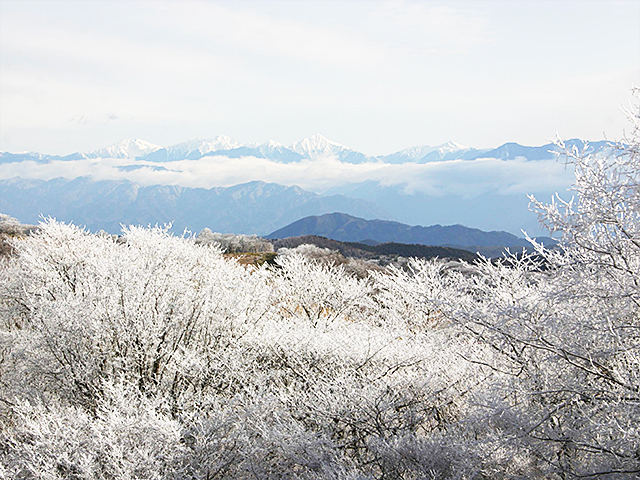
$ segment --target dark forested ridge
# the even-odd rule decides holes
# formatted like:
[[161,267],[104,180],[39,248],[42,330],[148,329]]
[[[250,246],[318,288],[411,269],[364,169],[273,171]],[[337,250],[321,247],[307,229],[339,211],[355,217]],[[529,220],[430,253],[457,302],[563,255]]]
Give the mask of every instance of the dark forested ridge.
[[356,242],[343,242],[315,235],[304,235],[273,240],[273,245],[276,250],[281,247],[292,248],[305,244],[310,244],[340,252],[344,257],[362,259],[378,259],[384,256],[395,256],[431,259],[436,258],[462,260],[472,263],[478,259],[477,255],[469,251],[457,248],[409,244],[391,242],[374,245]]

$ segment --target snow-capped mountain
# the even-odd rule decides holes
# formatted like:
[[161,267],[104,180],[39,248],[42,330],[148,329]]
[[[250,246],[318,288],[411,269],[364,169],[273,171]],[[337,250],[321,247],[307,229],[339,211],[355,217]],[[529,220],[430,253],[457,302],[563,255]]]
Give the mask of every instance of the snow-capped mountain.
[[269,139],[268,141],[261,144],[259,143],[251,143],[246,145],[257,149],[261,151],[268,152],[276,150],[282,148],[286,148],[283,144],[275,140]]
[[352,151],[351,149],[338,143],[334,142],[319,134],[317,134],[294,143],[288,148],[302,155],[306,158],[312,158],[327,155],[337,154],[346,150]]
[[[294,143],[288,147],[272,139],[262,144],[256,143],[243,144],[224,135],[207,138],[201,137],[167,147],[163,147],[138,139],[127,139],[102,149],[94,150],[87,153],[75,153],[64,156],[42,154],[34,152],[24,152],[18,153],[0,152],[0,164],[27,161],[42,163],[61,160],[66,161],[80,160],[86,158],[115,158],[143,160],[157,162],[166,162],[184,160],[197,160],[206,156],[218,156],[232,158],[255,157],[288,164],[307,159],[313,160],[321,158],[332,157],[344,163],[358,164],[369,162],[381,162],[393,164],[408,163],[425,163],[438,161],[463,160],[474,160],[480,158],[495,158],[503,160],[522,159],[532,161],[553,159],[559,148],[553,144],[534,147],[521,145],[516,143],[506,143],[494,149],[478,149],[464,146],[452,141],[436,146],[421,145],[409,148],[387,155],[369,156],[318,134]],[[607,151],[611,148],[610,143],[605,141],[588,143],[587,152],[592,153]],[[576,147],[581,151],[585,146],[585,142],[578,139],[572,139],[565,142],[568,148]]]
[[396,163],[396,160],[405,161],[414,161],[418,160],[422,158],[429,153],[433,151],[435,147],[427,145],[420,146],[416,146],[412,147],[396,152],[392,154],[381,157],[382,158],[390,163]]
[[162,147],[140,139],[126,139],[101,149],[91,151],[84,155],[87,158],[135,158],[147,155],[161,149]]
[[255,146],[255,149],[265,158],[281,161],[288,163],[301,160],[304,157],[299,153],[293,150],[274,140],[268,140],[267,142]]
[[403,163],[407,162],[424,163],[435,161],[439,161],[461,159],[470,159],[481,152],[486,151],[467,147],[452,141],[436,146],[431,146],[425,145],[412,147],[389,155],[378,157],[387,163]]
[[437,152],[439,155],[444,156],[451,153],[469,150],[470,148],[457,143],[452,141],[449,141],[433,149],[432,152]]
[[292,144],[289,149],[301,155],[305,158],[312,159],[331,156],[335,157],[341,161],[348,163],[363,163],[369,161],[375,161],[376,157],[370,157],[354,150],[344,145],[334,142],[319,134],[317,134]]
[[48,156],[37,152],[19,152],[15,153],[7,152],[2,151],[4,152],[0,152],[0,163],[11,163],[25,161],[34,161],[40,163],[48,158]]
[[154,161],[171,161],[187,159],[198,159],[206,155],[218,151],[230,150],[244,146],[240,143],[225,135],[218,135],[211,138],[201,137],[160,149],[148,155],[144,156],[144,159]]
[[242,143],[236,141],[225,135],[218,135],[212,138],[202,138],[202,137],[194,139],[168,147],[167,148],[168,152],[175,156],[179,156],[182,158],[187,158],[194,153],[198,153],[202,156],[208,153],[223,150],[228,150],[241,147]]

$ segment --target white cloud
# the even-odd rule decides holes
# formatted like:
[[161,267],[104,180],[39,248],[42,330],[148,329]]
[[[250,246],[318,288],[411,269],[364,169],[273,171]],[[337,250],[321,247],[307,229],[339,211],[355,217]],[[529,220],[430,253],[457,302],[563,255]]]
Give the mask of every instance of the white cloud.
[[[229,186],[256,180],[276,183],[289,186],[296,185],[311,191],[322,192],[332,187],[367,181],[374,181],[386,186],[402,185],[406,193],[421,193],[434,196],[452,195],[470,199],[485,193],[514,194],[565,192],[573,180],[572,172],[566,170],[564,165],[553,160],[541,161],[482,159],[471,161],[454,161],[413,164],[409,163],[397,165],[380,163],[348,164],[329,157],[289,164],[254,157],[232,158],[216,156],[199,159],[162,163],[115,159],[64,161],[56,161],[46,164],[27,162],[4,164],[0,172],[0,178],[11,178],[15,176],[26,178],[50,179],[58,177],[74,178],[89,175],[98,180],[111,180],[126,179],[142,185],[171,184],[193,187],[210,188],[218,186]],[[132,165],[149,167],[125,172],[118,168]],[[152,170],[159,166],[169,170]]]

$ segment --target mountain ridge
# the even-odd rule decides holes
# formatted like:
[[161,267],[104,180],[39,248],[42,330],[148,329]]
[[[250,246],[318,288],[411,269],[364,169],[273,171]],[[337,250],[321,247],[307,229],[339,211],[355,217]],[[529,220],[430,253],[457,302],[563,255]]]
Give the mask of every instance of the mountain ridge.
[[[373,241],[381,243],[396,243],[438,246],[447,246],[458,248],[508,247],[513,248],[531,247],[530,243],[525,239],[503,231],[485,231],[460,225],[451,225],[413,226],[394,221],[377,219],[369,220],[338,212],[315,216],[311,216],[303,218],[269,234],[266,238],[271,239],[278,239],[308,235],[320,236],[343,242],[354,242]],[[554,244],[554,240],[548,237],[538,237],[545,245]]]
[[113,233],[119,233],[121,224],[153,225],[173,222],[173,231],[180,233],[185,229],[198,231],[206,227],[222,233],[232,233],[265,234],[306,216],[345,208],[353,213],[373,218],[379,216],[388,217],[388,213],[373,203],[340,195],[321,196],[296,186],[289,187],[273,183],[254,181],[228,187],[192,188],[175,185],[141,186],[128,180],[108,180],[94,181],[87,177],[79,177],[70,181],[61,177],[47,181],[15,177],[7,180],[0,180],[0,211],[19,219],[24,223],[37,223],[42,216],[52,216],[59,220],[87,226],[92,231],[103,230]]

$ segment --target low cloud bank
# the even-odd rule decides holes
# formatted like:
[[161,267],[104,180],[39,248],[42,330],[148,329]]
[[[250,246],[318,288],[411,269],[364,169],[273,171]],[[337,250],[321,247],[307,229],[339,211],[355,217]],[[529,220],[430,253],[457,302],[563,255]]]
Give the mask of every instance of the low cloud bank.
[[203,188],[224,187],[257,180],[289,186],[296,185],[310,191],[321,193],[331,188],[368,181],[377,182],[384,186],[402,186],[407,194],[419,193],[436,197],[452,195],[469,199],[487,193],[514,195],[533,193],[564,192],[573,183],[573,171],[563,164],[554,160],[530,161],[522,159],[508,161],[490,158],[467,161],[460,160],[422,164],[387,164],[380,162],[349,164],[330,157],[287,164],[254,157],[233,158],[214,156],[195,160],[185,160],[160,164],[151,162],[125,159],[86,159],[70,161],[54,161],[44,164],[29,161],[4,164],[0,170],[0,179],[18,177],[48,180],[59,177],[72,178],[90,176],[95,180],[128,180],[144,186],[161,184]]

